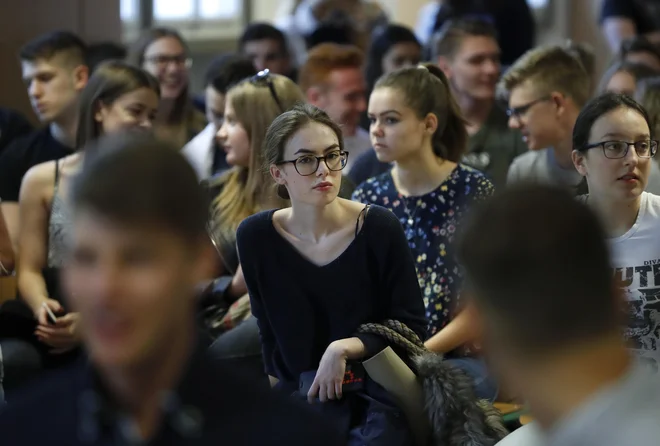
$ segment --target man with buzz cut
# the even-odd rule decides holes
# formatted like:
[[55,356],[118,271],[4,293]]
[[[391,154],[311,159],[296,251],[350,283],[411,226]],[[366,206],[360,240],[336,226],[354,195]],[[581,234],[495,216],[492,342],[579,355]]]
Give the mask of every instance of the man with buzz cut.
[[597,215],[563,187],[521,183],[512,186],[474,209],[457,238],[457,254],[465,273],[466,285],[465,293],[473,299],[475,314],[483,329],[484,351],[500,383],[526,404],[534,421],[499,442],[500,446],[597,446],[658,445],[660,437],[660,376],[632,353],[622,336],[625,319],[623,290],[612,271],[605,230]]
[[78,121],[78,98],[88,79],[88,69],[86,65],[86,45],[77,35],[66,31],[55,31],[37,37],[23,46],[19,55],[23,78],[32,107],[44,127],[11,142],[2,153],[0,157],[0,205],[15,252],[18,246],[19,216],[18,205],[20,189],[23,177],[30,168],[38,164],[59,159],[71,154],[75,149],[75,138]]
[[0,412],[0,434],[6,444],[25,445],[223,445],[271,446],[288,445],[338,446],[344,443],[328,425],[308,409],[220,365],[210,356],[196,329],[197,288],[215,257],[206,232],[208,201],[191,166],[176,148],[146,135],[113,135],[101,139],[90,151],[85,166],[70,188],[70,242],[64,263],[62,282],[72,310],[80,314],[80,331],[88,357],[46,378],[17,397]]

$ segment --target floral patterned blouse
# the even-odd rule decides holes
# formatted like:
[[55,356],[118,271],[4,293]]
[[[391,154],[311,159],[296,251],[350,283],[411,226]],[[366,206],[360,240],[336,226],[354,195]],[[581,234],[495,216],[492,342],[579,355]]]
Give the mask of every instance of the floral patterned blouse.
[[461,273],[452,248],[452,242],[459,222],[474,201],[482,200],[492,195],[494,191],[493,183],[482,173],[467,166],[459,164],[445,181],[434,190],[422,196],[414,196],[406,197],[399,193],[394,184],[391,172],[387,172],[366,181],[356,188],[352,196],[353,200],[365,203],[371,203],[385,207],[394,213],[402,224],[415,259],[419,284],[422,291],[427,317],[429,321],[428,337],[432,336],[442,329],[450,321],[458,302]]

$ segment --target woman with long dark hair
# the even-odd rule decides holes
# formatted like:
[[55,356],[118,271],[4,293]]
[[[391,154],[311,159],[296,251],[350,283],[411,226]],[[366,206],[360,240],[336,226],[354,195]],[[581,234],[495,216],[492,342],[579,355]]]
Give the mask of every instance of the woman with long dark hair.
[[113,61],[101,65],[91,77],[81,95],[78,128],[76,142],[77,152],[62,159],[37,165],[28,171],[22,184],[19,204],[22,225],[19,240],[21,252],[17,268],[19,293],[34,315],[36,322],[34,330],[40,351],[47,353],[46,358],[73,350],[78,346],[77,326],[78,318],[76,313],[66,313],[66,306],[58,285],[58,271],[64,258],[69,227],[69,208],[65,198],[71,179],[81,169],[85,154],[84,149],[87,144],[104,134],[125,131],[150,131],[158,106],[160,91],[157,80],[144,70],[119,61]]

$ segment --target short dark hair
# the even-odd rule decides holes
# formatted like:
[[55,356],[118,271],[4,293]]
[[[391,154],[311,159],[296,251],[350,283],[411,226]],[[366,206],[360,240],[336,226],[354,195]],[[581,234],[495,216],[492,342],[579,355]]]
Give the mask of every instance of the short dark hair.
[[214,59],[210,64],[205,75],[205,86],[212,85],[219,93],[224,94],[233,86],[245,79],[251,77],[257,73],[257,71],[252,61],[241,55],[237,54],[223,54]]
[[602,116],[618,108],[625,108],[630,109],[640,114],[645,120],[652,131],[653,129],[649,116],[645,109],[636,101],[627,95],[623,94],[608,92],[591,99],[582,109],[579,114],[573,129],[573,149],[579,151],[583,151],[588,144],[592,128],[595,122]]
[[239,50],[242,52],[246,43],[254,41],[265,40],[273,40],[278,42],[283,55],[288,55],[287,39],[282,31],[268,23],[259,22],[257,23],[253,23],[247,26],[239,40]]
[[563,189],[535,184],[519,184],[510,188],[474,208],[466,220],[457,240],[458,257],[465,272],[466,288],[483,314],[486,325],[492,327],[499,337],[514,354],[533,359],[550,352],[556,352],[577,342],[588,341],[615,333],[623,322],[621,308],[615,290],[605,231],[596,215],[584,204]]
[[443,56],[449,58],[454,57],[460,46],[463,39],[467,37],[474,36],[489,37],[496,41],[498,38],[496,29],[492,23],[482,18],[458,18],[447,21],[433,36],[433,59]]
[[87,47],[84,41],[80,37],[73,33],[66,31],[54,31],[39,36],[28,42],[20,49],[19,56],[22,61],[33,62],[39,60],[49,60],[60,54],[65,54],[70,57],[71,62],[76,65],[86,65],[86,59]]
[[86,157],[82,172],[75,178],[71,191],[71,200],[74,211],[89,210],[120,224],[163,227],[191,242],[198,241],[205,234],[208,211],[208,201],[193,169],[176,147],[152,136],[122,133],[104,136],[95,143]]
[[635,78],[635,82],[660,75],[660,72],[646,65],[637,63],[629,62],[624,60],[615,62],[607,69],[601,78],[598,91],[600,92],[604,92],[613,76],[619,72],[624,72],[629,74]]
[[127,56],[127,48],[123,45],[113,42],[100,42],[98,43],[90,44],[87,49],[87,64],[91,74],[103,62],[111,60],[124,60]]
[[365,75],[370,91],[378,79],[383,74],[382,63],[383,59],[394,45],[402,43],[411,43],[415,44],[419,47],[421,52],[421,44],[411,29],[404,26],[393,24],[388,25],[375,30],[367,53],[367,62],[365,71]]
[[636,36],[625,40],[621,43],[620,50],[618,55],[621,60],[625,60],[626,56],[631,53],[644,52],[653,54],[658,60],[660,63],[660,47],[653,43],[643,36]]

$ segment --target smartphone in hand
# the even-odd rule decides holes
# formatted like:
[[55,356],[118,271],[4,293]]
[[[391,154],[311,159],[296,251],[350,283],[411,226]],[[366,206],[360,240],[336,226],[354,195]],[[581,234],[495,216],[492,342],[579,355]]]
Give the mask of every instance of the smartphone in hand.
[[57,320],[57,318],[50,308],[46,303],[43,303],[42,305],[45,309],[47,313],[48,317],[49,320],[51,324],[56,324]]

